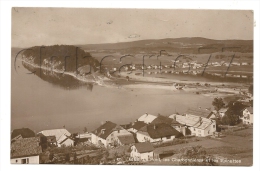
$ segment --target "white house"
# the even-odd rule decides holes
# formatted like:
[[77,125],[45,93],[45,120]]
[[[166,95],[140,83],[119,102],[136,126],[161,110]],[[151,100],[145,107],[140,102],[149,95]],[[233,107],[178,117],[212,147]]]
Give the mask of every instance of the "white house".
[[74,141],[71,137],[71,133],[67,131],[67,130],[63,128],[64,129],[56,129],[48,130],[44,130],[36,134],[38,135],[42,135],[46,137],[53,136],[55,136],[58,148],[59,147],[61,147],[63,145],[68,146],[72,146],[74,145]]
[[214,120],[198,116],[188,114],[184,115],[180,115],[174,114],[169,116],[171,118],[175,118],[177,122],[178,122],[186,126],[190,131],[188,134],[186,131],[186,135],[193,135],[201,137],[210,136],[208,135],[213,135],[214,132],[216,132],[216,121]]
[[133,136],[132,133],[129,132],[121,126],[109,121],[106,121],[105,123],[98,128],[92,132],[91,141],[94,144],[100,146],[108,147],[113,146],[118,144],[119,145],[123,143],[120,143],[118,137],[121,136],[126,135]]
[[241,65],[245,65],[244,66],[249,64],[246,62],[242,62]]
[[238,62],[232,62],[232,64],[230,65],[236,66],[240,66],[240,63]]
[[39,164],[40,162],[40,158],[39,156],[41,152],[42,154],[42,149],[40,145],[40,137],[31,137],[33,138],[28,138],[18,139],[11,143],[11,164]]
[[212,62],[212,66],[216,66],[214,67],[218,66],[220,66],[222,65],[218,62]]
[[155,118],[156,120],[156,116],[155,116],[147,113],[143,115],[136,120],[138,121],[142,121],[147,124],[151,123]]
[[144,143],[137,143],[132,146],[131,147],[131,151],[130,155],[133,160],[136,161],[148,161],[153,159],[153,152],[154,148],[151,143],[147,142],[142,142]]
[[253,125],[253,108],[252,107],[248,107],[244,109],[243,112],[243,116],[241,118],[243,122],[243,124],[246,124]]
[[189,68],[189,66],[190,68],[189,63],[183,63],[182,68]]

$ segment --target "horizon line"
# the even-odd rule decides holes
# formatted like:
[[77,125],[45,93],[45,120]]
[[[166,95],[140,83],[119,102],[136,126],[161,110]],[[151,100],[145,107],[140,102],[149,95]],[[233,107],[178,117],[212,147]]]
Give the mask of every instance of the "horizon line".
[[[136,42],[140,41],[151,40],[156,40],[173,39],[183,39],[192,38],[190,39],[195,38],[199,38],[211,40],[222,41],[233,41],[231,40],[236,41],[254,41],[254,39],[216,39],[201,37],[177,37],[175,38],[169,38],[153,39],[143,39],[139,40],[127,41],[119,42],[121,41],[117,42],[103,43],[94,43],[78,44],[58,44],[46,45],[42,45],[40,46],[45,46],[62,45],[75,45],[73,46],[80,45],[92,45],[109,44],[126,43]],[[11,48],[30,48],[28,47],[22,47],[12,46],[11,44]],[[41,45],[37,45],[35,46],[39,46]],[[29,47],[34,47],[32,46],[31,46]]]

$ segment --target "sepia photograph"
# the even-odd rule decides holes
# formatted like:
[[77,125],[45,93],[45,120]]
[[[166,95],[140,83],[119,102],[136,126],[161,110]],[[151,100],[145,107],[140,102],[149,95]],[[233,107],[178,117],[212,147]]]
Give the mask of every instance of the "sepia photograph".
[[226,9],[173,9],[137,8],[104,8],[20,7],[11,7],[11,56],[6,57],[11,60],[10,139],[10,160],[11,165],[27,164],[82,165],[119,165],[172,166],[253,166],[253,162],[254,88],[254,10]]

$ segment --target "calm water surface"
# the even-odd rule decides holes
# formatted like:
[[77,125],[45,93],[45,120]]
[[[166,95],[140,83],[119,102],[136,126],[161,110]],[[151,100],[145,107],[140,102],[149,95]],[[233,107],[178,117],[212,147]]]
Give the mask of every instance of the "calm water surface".
[[15,56],[18,51],[13,49],[12,52],[11,99],[11,129],[27,127],[37,132],[46,129],[62,128],[64,126],[71,132],[81,132],[85,126],[91,131],[107,120],[120,124],[123,124],[135,121],[138,117],[147,112],[156,115],[159,113],[163,115],[169,115],[176,112],[183,112],[190,107],[211,107],[212,98],[199,95],[160,89],[127,89],[109,88],[96,85],[86,84],[81,83],[69,76],[62,76],[62,74],[57,74],[49,76],[42,73],[40,78],[38,74],[27,74],[31,72],[23,66],[20,60],[17,61],[17,72],[15,72],[13,65]]

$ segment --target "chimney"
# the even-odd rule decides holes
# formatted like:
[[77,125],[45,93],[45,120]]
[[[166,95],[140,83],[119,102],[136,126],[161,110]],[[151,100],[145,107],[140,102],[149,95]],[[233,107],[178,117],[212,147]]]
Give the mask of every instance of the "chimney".
[[146,111],[146,116],[148,116],[148,113]]
[[105,129],[102,129],[101,132],[103,135],[105,133]]
[[202,118],[200,116],[199,119],[200,124],[202,124]]
[[131,122],[132,127],[134,124],[134,122]]
[[175,114],[173,119],[176,121],[176,116]]
[[201,109],[200,105],[199,108],[200,109]]
[[154,125],[154,129],[156,129],[156,125]]

